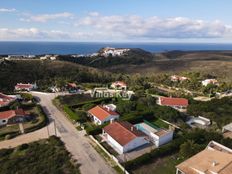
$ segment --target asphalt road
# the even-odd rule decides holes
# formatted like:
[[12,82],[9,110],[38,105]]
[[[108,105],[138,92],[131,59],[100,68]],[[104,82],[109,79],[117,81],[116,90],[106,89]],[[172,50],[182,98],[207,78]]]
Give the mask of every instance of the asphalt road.
[[55,121],[57,129],[57,132],[61,139],[64,143],[68,151],[72,154],[74,159],[78,160],[78,162],[81,166],[80,165],[80,170],[82,174],[109,174],[116,173],[96,151],[89,143],[89,139],[82,134],[81,132],[77,131],[73,124],[66,118],[64,114],[57,109],[52,103],[52,101],[55,97],[58,94],[54,94],[42,93],[32,92],[33,96],[34,96],[40,99],[40,103],[49,117]]

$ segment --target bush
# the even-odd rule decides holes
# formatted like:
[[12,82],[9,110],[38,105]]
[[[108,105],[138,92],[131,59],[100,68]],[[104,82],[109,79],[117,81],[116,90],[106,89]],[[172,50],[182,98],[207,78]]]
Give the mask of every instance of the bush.
[[64,111],[72,121],[75,120],[76,122],[80,120],[80,117],[74,112],[70,109],[68,105],[64,105],[63,108]]
[[79,119],[78,121],[81,123],[87,122],[88,120],[88,118],[86,112],[82,111],[76,111],[76,115],[78,115]]
[[11,139],[11,137],[8,133],[5,137],[5,140],[7,140]]
[[16,148],[18,150],[16,151],[21,151],[25,150],[30,146],[27,144],[23,144],[21,145]]
[[1,137],[5,136],[5,140],[8,140],[13,138],[19,135],[21,133],[17,132],[10,132],[12,133],[8,133],[4,135],[1,135]]
[[[44,127],[48,124],[49,121],[46,114],[40,105],[37,105],[36,108],[39,114],[42,118],[42,121],[38,124],[32,127],[27,128],[23,131],[26,133],[34,131],[40,129]],[[31,122],[34,123],[35,125],[35,122]]]

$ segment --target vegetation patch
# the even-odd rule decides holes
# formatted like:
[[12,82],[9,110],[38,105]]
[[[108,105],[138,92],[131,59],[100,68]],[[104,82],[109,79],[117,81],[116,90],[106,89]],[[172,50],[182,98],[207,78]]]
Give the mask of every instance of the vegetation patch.
[[213,99],[210,101],[203,102],[199,101],[192,101],[190,105],[188,107],[187,112],[189,115],[202,116],[208,118],[213,121],[216,122],[220,130],[224,125],[231,123],[232,121],[232,116],[231,118],[232,112],[232,97],[224,97],[226,98],[218,99]]
[[39,174],[44,173],[75,174],[79,174],[79,165],[74,163],[71,159],[69,152],[65,149],[64,145],[59,138],[53,136],[46,140],[43,140],[36,142],[28,144],[24,144],[13,149],[4,149],[0,150],[0,159],[1,167],[0,174],[16,174],[14,173],[23,174]]

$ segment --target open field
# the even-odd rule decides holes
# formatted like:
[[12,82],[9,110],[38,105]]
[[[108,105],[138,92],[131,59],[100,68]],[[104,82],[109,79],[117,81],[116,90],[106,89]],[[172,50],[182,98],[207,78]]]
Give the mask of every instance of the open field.
[[79,165],[74,164],[71,160],[69,152],[65,149],[64,145],[59,138],[54,137],[50,137],[49,139],[42,140],[28,144],[24,144],[15,148],[11,149],[4,149],[0,150],[0,159],[1,167],[0,174],[13,173],[23,174],[24,173],[30,174],[49,173],[63,173],[76,174],[80,173],[79,170]]
[[176,172],[174,167],[182,161],[177,160],[177,155],[173,155],[166,157],[157,159],[157,160],[150,164],[146,165],[143,166],[136,170],[132,171],[133,174],[155,174],[153,173],[162,174],[175,174]]

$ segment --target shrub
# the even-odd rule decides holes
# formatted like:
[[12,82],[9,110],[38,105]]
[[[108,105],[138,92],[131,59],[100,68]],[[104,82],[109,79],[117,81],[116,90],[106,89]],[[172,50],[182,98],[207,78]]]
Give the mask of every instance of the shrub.
[[71,120],[79,121],[80,119],[78,115],[70,109],[68,105],[64,105],[63,108],[64,111],[68,116]]

